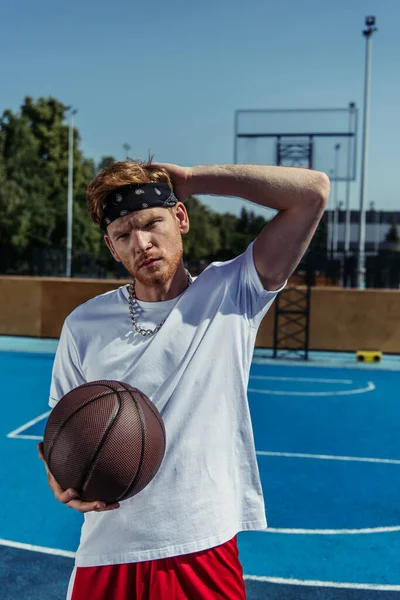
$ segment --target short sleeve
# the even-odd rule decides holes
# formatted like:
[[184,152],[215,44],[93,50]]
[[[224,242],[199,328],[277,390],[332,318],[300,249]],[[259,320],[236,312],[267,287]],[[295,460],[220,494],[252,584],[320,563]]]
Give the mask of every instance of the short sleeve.
[[49,405],[53,408],[64,395],[74,388],[86,382],[80,364],[80,360],[75,341],[68,326],[67,322],[64,322],[53,366],[50,392]]
[[255,266],[253,250],[254,246],[254,240],[248,247],[245,252],[231,263],[232,266],[235,262],[235,269],[236,273],[230,272],[230,282],[231,290],[235,303],[240,309],[242,313],[248,320],[250,325],[254,327],[258,327],[272,304],[278,293],[286,286],[286,281],[280,289],[272,291],[266,290],[261,281]]

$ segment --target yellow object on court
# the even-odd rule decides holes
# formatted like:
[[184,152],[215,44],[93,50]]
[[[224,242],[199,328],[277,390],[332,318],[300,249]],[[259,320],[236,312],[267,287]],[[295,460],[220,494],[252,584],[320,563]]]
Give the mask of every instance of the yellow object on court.
[[359,362],[380,362],[382,358],[382,352],[380,351],[357,351],[356,354],[358,363]]

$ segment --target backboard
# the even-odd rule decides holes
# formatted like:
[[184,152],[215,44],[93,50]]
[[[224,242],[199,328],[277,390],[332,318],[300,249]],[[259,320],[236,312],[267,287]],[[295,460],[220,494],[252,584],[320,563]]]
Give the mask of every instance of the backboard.
[[262,110],[237,110],[235,114],[235,143],[234,162],[238,164],[262,164],[305,167],[325,172],[331,180],[350,181],[356,179],[356,148],[358,111],[354,104],[350,104],[348,108],[340,109],[294,109]]

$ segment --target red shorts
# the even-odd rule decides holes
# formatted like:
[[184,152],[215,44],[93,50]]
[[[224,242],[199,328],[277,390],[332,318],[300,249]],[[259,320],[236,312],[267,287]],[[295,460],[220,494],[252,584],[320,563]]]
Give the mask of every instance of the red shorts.
[[233,539],[219,546],[203,551],[174,557],[143,562],[92,567],[79,567],[75,569],[69,591],[68,600],[245,600],[246,596],[242,568],[239,560],[236,536]]

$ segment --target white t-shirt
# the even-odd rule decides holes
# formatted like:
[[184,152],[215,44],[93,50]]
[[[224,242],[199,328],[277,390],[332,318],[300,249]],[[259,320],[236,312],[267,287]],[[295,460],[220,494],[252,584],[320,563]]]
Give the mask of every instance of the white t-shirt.
[[119,510],[86,513],[76,558],[76,566],[91,566],[144,561],[200,551],[226,542],[240,531],[266,528],[265,510],[255,451],[247,398],[247,386],[257,329],[277,293],[264,290],[255,268],[252,243],[245,253],[230,261],[211,264],[179,297],[165,302],[139,302],[142,312],[137,319],[141,326],[152,328],[165,319],[165,323],[154,336],[144,337],[133,332],[128,307],[128,295],[126,286],[93,298],[73,311],[64,324],[54,364],[49,405],[53,407],[61,397],[73,388],[85,382],[108,379],[123,381],[141,390],[155,403],[164,421],[166,432],[166,453],[158,473],[148,486],[136,496],[122,502]]

